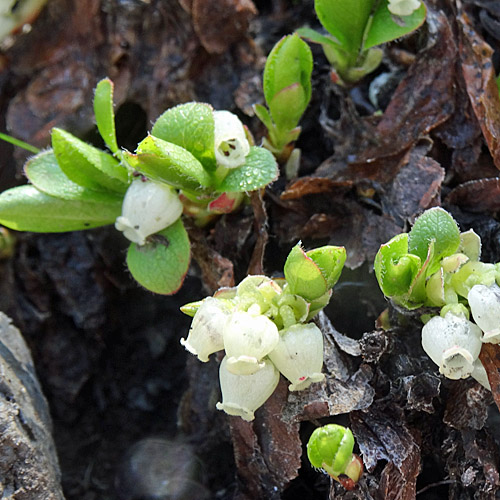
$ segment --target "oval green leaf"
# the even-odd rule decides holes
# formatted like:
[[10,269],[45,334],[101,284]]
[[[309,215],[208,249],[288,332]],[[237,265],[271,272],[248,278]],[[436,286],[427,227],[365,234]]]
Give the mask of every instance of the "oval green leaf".
[[134,243],[130,245],[127,256],[127,265],[133,277],[140,285],[153,292],[160,294],[168,295],[176,293],[181,286],[188,269],[190,260],[190,249],[189,238],[181,220],[180,219],[172,225],[150,238],[151,242],[139,247]]
[[189,151],[194,157],[198,159],[207,170],[215,170],[216,166],[214,147],[214,126],[213,109],[209,104],[201,103],[191,102],[173,107],[162,114],[155,123],[150,134],[167,142],[175,144]]
[[129,163],[140,172],[149,178],[158,181],[167,183],[177,188],[198,192],[204,188],[211,186],[211,178],[200,162],[190,152],[179,146],[150,135],[139,144],[137,150],[137,155],[129,155]]
[[274,157],[271,152],[264,148],[252,146],[245,160],[245,164],[240,167],[231,170],[216,189],[219,192],[249,192],[266,186],[278,178],[279,173],[278,166]]
[[82,141],[64,130],[53,128],[52,133],[52,145],[59,165],[68,178],[81,186],[97,190],[111,190],[122,194],[127,190],[129,182],[127,169],[118,162],[115,158],[101,150]]
[[394,16],[388,9],[388,0],[382,0],[378,5],[373,16],[372,22],[365,39],[363,49],[365,50],[370,48],[396,39],[404,36],[418,29],[424,23],[426,16],[426,8],[423,1],[420,7],[409,16]]
[[82,186],[71,181],[64,173],[59,166],[53,151],[49,150],[38,154],[28,160],[24,167],[25,174],[31,182],[38,190],[43,192],[48,195],[65,200],[78,200],[83,202],[106,203],[122,203],[123,196],[114,192],[96,191]]
[[116,153],[118,149],[115,126],[115,119],[113,107],[113,99],[114,83],[108,78],[107,78],[100,81],[96,86],[93,105],[96,122],[99,132],[105,143],[112,152]]
[[341,247],[328,245],[311,250],[306,252],[306,255],[314,261],[319,268],[326,279],[328,288],[331,289],[337,282],[341,274],[346,258],[346,251],[344,247]]
[[13,188],[3,192],[0,196],[0,223],[12,229],[21,231],[42,232],[63,232],[77,230],[82,230],[112,224],[121,213],[121,201],[92,202],[76,200],[65,200],[48,195],[38,190],[34,186],[26,185]]
[[417,256],[423,261],[426,259],[431,241],[434,241],[434,251],[433,262],[429,264],[428,274],[434,273],[439,267],[439,263],[442,258],[451,255],[457,251],[460,245],[460,232],[457,224],[451,215],[443,209],[439,207],[435,207],[426,211],[420,216],[416,220],[409,234],[408,241],[409,252]]
[[350,54],[354,61],[357,57],[360,51],[364,34],[373,6],[374,0],[315,0],[315,7],[316,13],[321,23],[327,31],[337,39],[339,43],[346,52]]

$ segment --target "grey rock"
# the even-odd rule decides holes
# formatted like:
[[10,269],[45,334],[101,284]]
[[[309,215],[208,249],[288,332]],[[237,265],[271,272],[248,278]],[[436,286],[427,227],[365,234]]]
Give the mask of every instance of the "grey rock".
[[44,397],[34,369],[33,363],[29,350],[18,329],[13,326],[10,319],[0,311],[0,498],[16,500],[64,500],[60,480],[60,472],[55,448],[51,433],[52,427],[47,401]]

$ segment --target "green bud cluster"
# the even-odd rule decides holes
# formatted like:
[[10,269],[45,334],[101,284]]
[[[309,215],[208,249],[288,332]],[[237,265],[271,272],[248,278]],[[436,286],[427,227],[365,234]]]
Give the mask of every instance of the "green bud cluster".
[[298,244],[289,254],[284,267],[285,278],[274,279],[264,276],[248,276],[237,287],[220,289],[213,297],[185,305],[181,310],[194,318],[187,339],[181,339],[181,344],[204,363],[212,353],[224,350],[225,356],[220,368],[220,382],[224,401],[217,404],[217,408],[250,421],[254,418],[254,411],[264,403],[273,392],[279,380],[279,372],[291,382],[290,391],[304,390],[312,383],[322,381],[324,376],[321,372],[323,361],[323,337],[318,327],[311,321],[329,301],[333,287],[338,280],[346,258],[345,249],[341,247],[326,246],[306,252]]
[[481,247],[480,237],[471,230],[461,233],[457,224],[449,213],[437,206],[426,211],[417,219],[410,232],[397,235],[379,249],[375,259],[374,268],[381,290],[396,304],[410,310],[426,307],[440,308],[435,315],[423,314],[422,344],[424,349],[446,377],[456,379],[472,376],[489,388],[489,384],[484,368],[478,359],[482,342],[500,343],[500,264],[485,263],[480,261]]

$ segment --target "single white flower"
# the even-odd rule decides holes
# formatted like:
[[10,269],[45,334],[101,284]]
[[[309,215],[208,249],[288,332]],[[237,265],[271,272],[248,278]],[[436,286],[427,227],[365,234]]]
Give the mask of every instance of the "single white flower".
[[229,415],[239,416],[245,420],[250,421],[254,419],[254,411],[264,404],[264,403],[273,393],[279,381],[280,374],[269,359],[264,360],[262,368],[253,374],[249,375],[237,375],[228,371],[228,358],[226,356],[221,363],[219,376],[223,401],[216,404],[216,409],[225,411]]
[[280,339],[277,346],[268,356],[279,371],[292,383],[289,387],[290,391],[296,391],[306,389],[311,383],[320,381],[324,379],[324,374],[321,373],[323,362],[323,336],[321,330],[312,323],[307,324],[297,324],[285,329],[280,332]]
[[227,357],[227,369],[234,374],[247,375],[254,373],[265,366],[262,359],[272,351],[278,343],[279,339],[279,335],[277,327],[271,320],[264,316],[260,315],[254,315],[249,312],[241,311],[235,311],[229,317],[224,327],[223,334],[224,347]]
[[236,115],[227,111],[213,111],[214,123],[214,139],[215,155],[217,163],[227,168],[236,168],[241,166],[245,163],[245,159],[250,151],[250,146],[246,137],[245,131],[242,123]]
[[482,341],[496,344],[500,343],[500,287],[494,283],[492,286],[476,285],[472,287],[467,297],[473,318],[476,323],[484,333]]
[[406,16],[410,15],[420,7],[422,1],[416,0],[389,0],[388,9],[392,14],[399,16]]
[[481,348],[481,331],[478,326],[469,321],[463,316],[458,316],[450,312],[443,317],[437,316],[430,319],[424,326],[422,330],[422,345],[424,350],[439,367],[440,373],[451,379],[458,379],[470,376],[474,368],[474,363],[478,358]]
[[197,356],[200,361],[205,362],[209,361],[209,355],[225,348],[224,347],[222,332],[230,311],[229,306],[222,301],[212,297],[207,297],[202,303],[194,316],[187,340],[183,338],[179,341],[189,352]]
[[174,223],[182,214],[183,206],[179,199],[177,192],[166,184],[162,184],[138,178],[132,181],[125,195],[122,206],[122,215],[117,218],[115,224],[116,229],[123,232],[129,240],[140,245],[144,245],[147,237],[160,231]]

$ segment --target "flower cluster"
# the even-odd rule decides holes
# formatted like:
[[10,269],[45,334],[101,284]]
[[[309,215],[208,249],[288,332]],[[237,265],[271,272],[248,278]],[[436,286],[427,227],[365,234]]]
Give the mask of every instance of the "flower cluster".
[[220,365],[220,380],[222,400],[215,407],[231,415],[237,415],[248,421],[254,420],[254,413],[273,393],[279,381],[280,373],[290,381],[289,390],[296,391],[307,389],[312,383],[321,381],[325,378],[321,372],[323,361],[323,334],[311,320],[329,301],[331,290],[339,276],[345,260],[344,248],[329,246],[307,252],[296,246],[289,255],[285,267],[285,279],[274,279],[264,276],[248,276],[237,287],[221,289],[212,297],[184,306],[182,311],[194,316],[187,339],[181,339],[181,344],[202,362],[207,362],[211,354],[224,350],[225,355]]
[[421,0],[389,0],[388,9],[392,14],[399,16],[407,16],[412,14],[421,7]]
[[450,379],[461,379],[471,376],[490,390],[488,377],[479,357],[483,343],[500,343],[500,264],[485,263],[480,261],[481,247],[480,237],[472,230],[460,233],[458,226],[451,216],[439,207],[427,211],[418,218],[409,234],[398,235],[380,249],[375,262],[375,269],[382,291],[396,303],[408,309],[416,309],[423,306],[440,308],[440,315],[423,315],[422,344],[424,350],[439,367],[439,372]]

